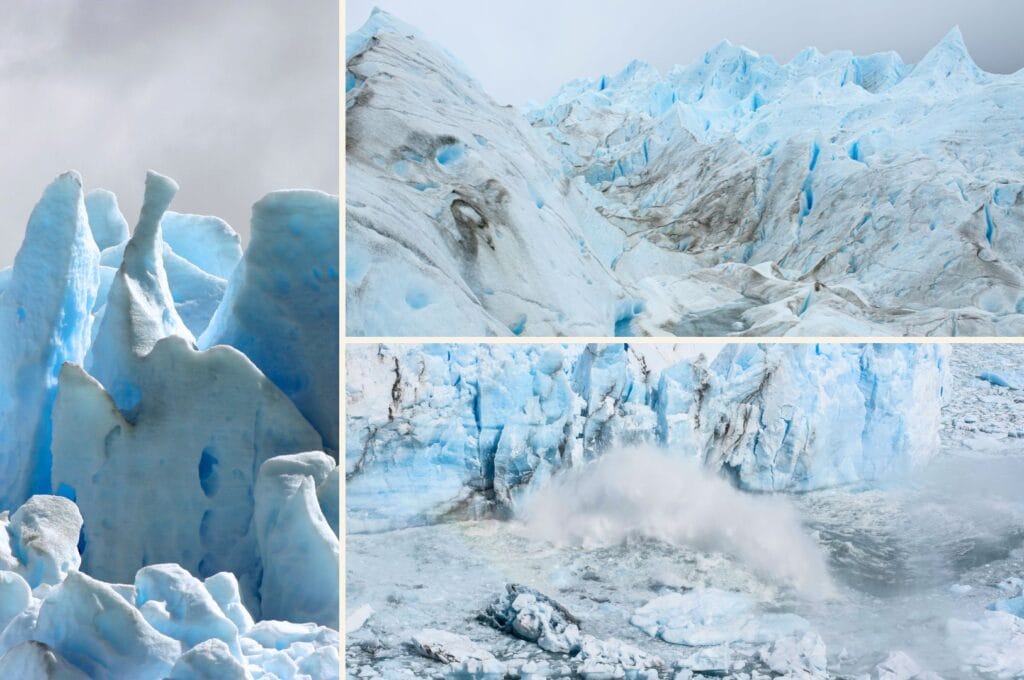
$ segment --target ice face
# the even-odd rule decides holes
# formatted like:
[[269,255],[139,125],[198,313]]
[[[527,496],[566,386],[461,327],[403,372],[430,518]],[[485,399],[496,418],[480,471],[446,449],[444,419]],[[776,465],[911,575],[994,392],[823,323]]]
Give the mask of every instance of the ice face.
[[338,450],[338,283],[339,217],[337,197],[314,191],[285,191],[270,193],[253,206],[252,241],[233,275],[221,304],[198,344],[203,349],[222,343],[239,349],[298,406],[303,415],[318,429],[327,448]]
[[662,74],[648,64],[634,61],[617,74],[570,81],[551,100],[518,111],[496,105],[445,50],[391,16],[379,11],[347,42],[346,93],[348,159],[346,297],[349,333],[363,335],[750,335],[754,336],[1019,335],[1024,327],[1020,244],[1010,236],[1024,221],[1024,161],[1004,140],[1019,135],[1024,76],[983,73],[973,62],[956,28],[914,66],[892,52],[863,56],[806,49],[786,64],[723,41],[693,63]]
[[[335,459],[323,451],[323,437],[286,394],[237,348],[221,345],[200,352],[193,342],[222,303],[229,275],[241,255],[236,234],[218,219],[165,213],[177,187],[172,180],[150,172],[142,214],[131,238],[113,195],[98,189],[84,198],[80,176],[69,172],[53,182],[34,211],[16,265],[0,274],[0,641],[0,676],[16,678],[188,678],[339,677],[338,632],[309,622],[314,619],[337,627],[338,511],[340,480]],[[249,333],[306,361],[298,373],[275,375],[326,432],[337,434],[336,372],[313,359],[331,338],[337,344],[336,287],[330,293],[330,272],[337,272],[337,199],[309,192],[285,192],[262,201],[290,245],[285,257],[254,266],[268,282],[292,277],[290,319],[266,333],[259,324],[261,298],[249,296]],[[326,271],[328,283],[319,288],[291,270],[305,247],[313,274]],[[263,597],[281,621],[257,623]],[[300,579],[286,578],[297,560],[306,568]],[[170,223],[169,245],[161,226]]]
[[30,217],[26,235],[5,288],[0,297],[0,479],[0,508],[13,510],[33,492],[47,492],[50,462],[51,410],[61,365],[65,362],[82,362],[90,343],[91,313],[99,284],[98,251],[90,232],[79,174],[71,172],[58,177],[47,188]]
[[374,530],[432,522],[446,515],[516,514],[530,496],[561,471],[580,465],[614,447],[648,442],[728,476],[741,489],[760,491],[802,491],[852,484],[868,485],[895,482],[937,453],[946,350],[930,345],[732,345],[710,362],[687,359],[659,370],[648,365],[641,346],[616,345],[534,346],[441,345],[351,348],[349,358],[346,470],[348,531]]
[[[237,350],[222,346],[200,353],[178,336],[159,341],[150,353],[134,363],[137,404],[127,419],[101,385],[77,366],[65,365],[55,409],[55,435],[53,445],[53,488],[75,499],[86,521],[83,570],[100,578],[117,581],[128,579],[142,563],[174,562],[203,577],[226,570],[238,575],[247,604],[257,613],[260,566],[256,536],[252,528],[255,476],[261,464],[275,455],[319,449],[320,437],[286,397]],[[121,521],[125,508],[149,508],[127,526]],[[116,544],[116,552],[104,548]]]

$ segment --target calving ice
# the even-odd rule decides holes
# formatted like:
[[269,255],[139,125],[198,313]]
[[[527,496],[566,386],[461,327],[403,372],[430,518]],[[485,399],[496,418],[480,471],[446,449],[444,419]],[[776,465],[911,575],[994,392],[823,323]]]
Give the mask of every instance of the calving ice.
[[807,48],[785,64],[723,41],[693,63],[662,72],[636,61],[617,74],[573,80],[549,100],[518,109],[497,104],[453,56],[398,19],[378,10],[346,42],[347,253],[346,270],[347,329],[351,335],[752,335],[756,336],[1017,335],[1024,329],[1024,253],[1015,234],[1024,223],[1024,158],[1009,140],[1020,136],[1024,73],[992,74],[975,66],[956,27],[914,64],[891,52],[865,56]]
[[270,193],[253,206],[251,242],[243,253],[238,234],[218,218],[167,212],[178,188],[172,179],[149,172],[140,217],[131,235],[113,193],[85,189],[80,174],[67,172],[53,181],[32,213],[20,252],[0,283],[0,611],[0,677],[193,678],[325,677],[338,677],[339,496],[337,390],[338,198],[321,192],[297,190]]
[[824,678],[1018,677],[1024,670],[1020,657],[1022,544],[1020,482],[1024,473],[1019,448],[1024,416],[1014,383],[1024,368],[1024,356],[1017,345],[865,344],[836,343],[691,345],[611,343],[586,345],[512,344],[353,345],[348,348],[346,447],[347,666],[368,678],[443,675],[447,677]]

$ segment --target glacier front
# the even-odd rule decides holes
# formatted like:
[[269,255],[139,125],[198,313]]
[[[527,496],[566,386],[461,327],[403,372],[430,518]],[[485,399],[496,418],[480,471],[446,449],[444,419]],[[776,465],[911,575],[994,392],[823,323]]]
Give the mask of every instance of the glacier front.
[[786,64],[723,41],[694,63],[662,74],[648,64],[634,61],[617,74],[571,81],[548,101],[517,109],[497,104],[451,55],[399,20],[378,9],[346,42],[347,180],[346,322],[349,335],[722,336],[1020,335],[1024,330],[1024,254],[1015,235],[1024,223],[1024,157],[1010,140],[1021,136],[1024,70],[1008,75],[985,73],[974,64],[957,28],[914,65],[891,52],[866,56],[806,49]]

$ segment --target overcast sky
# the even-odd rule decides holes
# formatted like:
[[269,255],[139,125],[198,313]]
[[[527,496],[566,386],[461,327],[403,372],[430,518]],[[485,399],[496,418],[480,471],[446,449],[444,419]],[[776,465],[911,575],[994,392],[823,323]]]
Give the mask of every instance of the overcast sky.
[[102,187],[115,191],[130,225],[134,226],[141,203],[145,171],[150,168],[175,178],[181,187],[172,210],[219,215],[240,232],[247,232],[252,203],[269,191],[282,188],[313,188],[338,193],[339,6],[337,0],[144,0],[6,0],[0,4],[0,267],[12,263],[32,207],[53,177],[70,168],[82,172],[87,189]]
[[552,95],[562,83],[576,77],[616,73],[635,57],[646,60],[664,72],[673,65],[690,63],[723,38],[785,62],[810,44],[824,51],[847,49],[862,54],[896,49],[906,61],[916,61],[952,27],[959,24],[973,58],[984,70],[1010,73],[1024,67],[1024,2],[996,0],[859,0],[851,3],[820,0],[701,0],[517,0],[513,2],[486,2],[471,0],[348,0],[346,7],[346,34],[360,27],[375,4],[415,26],[458,57],[493,96],[503,103],[521,104],[530,99],[542,100]]

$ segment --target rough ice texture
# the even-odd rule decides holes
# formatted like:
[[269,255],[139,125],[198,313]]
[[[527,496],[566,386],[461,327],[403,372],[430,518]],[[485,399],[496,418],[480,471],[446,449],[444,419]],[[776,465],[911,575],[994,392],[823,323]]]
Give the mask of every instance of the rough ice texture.
[[[239,678],[283,677],[338,678],[338,632],[312,624],[267,621],[256,624],[239,600],[237,581],[231,573],[221,572],[201,581],[176,564],[160,564],[144,567],[135,574],[132,585],[105,583],[72,569],[31,591],[26,581],[12,571],[0,571],[0,676],[7,678],[122,679],[141,680]],[[34,496],[18,512],[39,514],[39,507],[66,510],[71,501],[50,496]],[[77,531],[60,539],[61,546],[78,541]]]
[[[275,455],[318,449],[321,438],[291,403],[244,355],[229,346],[198,352],[182,337],[167,337],[134,364],[133,385],[139,396],[129,416],[124,415],[98,382],[76,366],[68,364],[62,372],[60,390],[54,410],[53,488],[75,500],[85,517],[83,570],[102,579],[117,581],[128,579],[139,567],[156,562],[175,562],[202,577],[224,570],[237,574],[247,606],[258,613],[260,564],[253,520],[255,477],[261,464]],[[126,508],[139,509],[126,517]]]
[[726,474],[741,488],[760,491],[804,491],[840,485],[875,485],[898,479],[937,453],[941,397],[946,373],[946,349],[933,345],[731,345],[709,363],[699,357],[658,368],[639,345],[614,344],[585,346],[473,345],[369,346],[348,349],[346,468],[348,531],[367,531],[432,522],[453,514],[512,513],[556,472],[585,463],[610,447],[649,442]]
[[0,527],[5,531],[0,537],[0,567],[13,571],[21,576],[32,589],[43,584],[55,585],[62,581],[69,571],[78,569],[81,563],[78,547],[79,534],[83,523],[82,516],[73,502],[61,497],[49,495],[37,495],[30,498],[9,517],[0,513]]
[[33,492],[47,492],[50,462],[51,410],[56,391],[58,374],[64,362],[82,362],[89,346],[92,310],[99,283],[98,251],[90,232],[79,174],[69,172],[52,181],[31,214],[24,240],[7,283],[0,297],[0,509],[14,510]]
[[[312,678],[338,678],[338,632],[309,622],[311,616],[337,626],[337,599],[339,475],[334,460],[322,452],[323,438],[285,394],[238,349],[222,346],[200,352],[192,343],[221,303],[229,275],[241,255],[237,235],[218,219],[165,213],[177,186],[170,180],[150,172],[142,214],[131,238],[112,194],[97,189],[84,198],[80,176],[68,172],[52,183],[35,209],[14,267],[0,271],[0,676],[16,678]],[[284,202],[275,219],[298,230],[294,240],[315,240],[323,267],[337,269],[336,249],[326,249],[316,232],[302,233],[309,211]],[[259,490],[256,480],[262,463],[303,450],[307,466],[283,459]],[[307,336],[337,337],[337,315],[329,334],[322,319],[294,315],[290,322],[317,324]],[[324,432],[338,431],[336,391],[333,404],[319,404]],[[261,596],[272,602],[275,615],[297,621],[259,621]],[[304,565],[303,580],[284,579],[284,564]],[[282,258],[274,263],[285,278],[294,262]],[[325,301],[307,299],[305,309],[323,307]],[[262,508],[258,538],[255,518],[257,503]],[[82,367],[93,368],[108,389]],[[320,386],[329,379],[318,365]],[[160,225],[170,223],[168,242]]]
[[346,94],[348,159],[346,296],[349,334],[382,335],[848,335],[1020,335],[1024,326],[1024,247],[1014,236],[1024,222],[1024,159],[1006,140],[1020,136],[1024,70],[1006,75],[984,73],[973,62],[956,28],[915,64],[905,64],[895,52],[863,56],[808,48],[785,64],[723,41],[693,63],[661,74],[649,64],[634,61],[617,74],[571,81],[548,101],[517,110],[496,104],[449,54],[386,13],[378,12],[346,42]]
[[173,335],[193,341],[193,337],[176,311],[164,267],[160,220],[178,188],[174,181],[150,171],[147,175],[145,199],[136,229],[126,246],[120,266],[111,285],[102,319],[86,363],[89,372],[102,383],[120,409],[127,411],[135,407],[139,398],[139,389],[132,374],[138,361],[150,352],[160,339]]
[[656,598],[639,608],[631,617],[630,622],[650,635],[670,643],[694,647],[719,645],[740,642],[756,644],[769,642],[809,630],[809,622],[793,614],[758,613],[755,603],[747,595],[710,588],[702,588],[682,593],[673,593]]
[[[340,540],[325,517],[317,496],[317,489],[338,466],[334,459],[322,452],[313,451],[297,454],[272,457],[261,465],[255,489],[254,525],[262,561],[261,612],[265,618],[315,622],[338,629],[339,602]],[[302,560],[295,560],[294,555],[302,555]]]
[[254,204],[251,241],[235,271],[220,306],[198,344],[204,348],[227,343],[243,352],[298,406],[301,413],[318,429],[327,447],[338,450],[338,327],[339,291],[338,286],[339,214],[337,197],[311,190],[273,192]]

